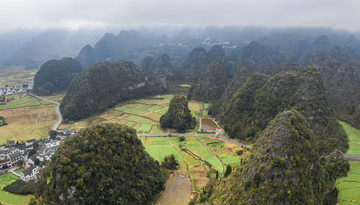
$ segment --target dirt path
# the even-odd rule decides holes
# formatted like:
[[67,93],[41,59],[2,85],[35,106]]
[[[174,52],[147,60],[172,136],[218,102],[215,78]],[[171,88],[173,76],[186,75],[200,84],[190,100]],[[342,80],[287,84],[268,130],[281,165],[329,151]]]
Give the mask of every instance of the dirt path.
[[53,125],[52,130],[57,130],[57,129],[60,125],[63,120],[62,113],[61,115],[60,109],[60,105],[59,103],[42,97],[32,94],[33,93],[28,93],[29,95],[39,99],[42,100],[52,103],[56,105],[55,110],[56,114],[58,118],[58,120],[54,126]]
[[164,192],[157,202],[156,205],[187,205],[190,201],[191,187],[191,183],[190,179],[186,176],[180,175],[173,175],[167,180],[166,184],[166,188]]

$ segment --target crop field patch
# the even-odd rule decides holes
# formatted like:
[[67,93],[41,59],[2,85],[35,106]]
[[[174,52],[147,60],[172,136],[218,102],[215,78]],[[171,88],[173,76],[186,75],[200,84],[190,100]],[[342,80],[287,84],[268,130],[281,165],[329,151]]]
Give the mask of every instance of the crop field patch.
[[163,132],[159,127],[158,125],[152,125],[150,132],[151,133],[155,134],[158,133],[163,133]]
[[6,86],[6,85],[11,86],[21,85],[30,81],[34,81],[33,80],[37,70],[35,70],[25,69],[24,66],[15,66],[17,67],[2,68],[0,74],[0,87],[2,88]]
[[[353,200],[359,202],[360,202],[360,161],[350,161],[350,170],[348,176],[337,180],[337,187],[339,190],[339,194],[338,198],[340,202],[339,205],[347,204],[347,202],[340,200]],[[353,182],[341,182],[345,180],[355,181]]]
[[152,125],[150,124],[141,124],[140,128],[136,131],[141,134],[142,133],[149,133],[149,132],[152,127]]
[[178,161],[180,163],[184,161],[183,157],[179,154],[177,150],[176,151],[172,145],[160,145],[158,146],[146,146],[145,149],[153,158],[161,163],[166,156],[173,154],[175,155],[175,157]]
[[239,164],[241,160],[237,155],[233,154],[228,154],[225,153],[218,155],[220,158],[226,165],[231,164]]
[[343,127],[347,134],[349,139],[349,148],[346,154],[356,155],[360,155],[360,130],[358,130],[352,127],[346,123],[344,122],[340,122],[340,123]]
[[149,146],[154,145],[152,146],[161,145],[170,145],[168,140],[167,137],[147,137],[146,144],[146,146]]

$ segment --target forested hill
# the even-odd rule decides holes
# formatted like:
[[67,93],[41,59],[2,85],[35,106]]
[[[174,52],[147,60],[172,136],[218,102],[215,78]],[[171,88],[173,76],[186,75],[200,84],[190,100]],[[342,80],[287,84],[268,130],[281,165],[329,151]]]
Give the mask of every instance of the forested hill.
[[5,119],[1,116],[0,117],[0,126],[6,125]]
[[208,186],[202,191],[198,200],[199,204],[218,204],[232,204],[236,203],[243,204],[337,204],[337,199],[338,191],[335,186],[336,179],[347,175],[349,168],[349,164],[344,158],[340,152],[336,151],[325,157],[319,154],[315,135],[311,130],[310,126],[307,121],[300,113],[294,110],[282,112],[270,122],[266,129],[262,132],[260,137],[253,147],[251,156],[240,166],[235,169],[232,174]]
[[122,60],[115,62],[102,62],[90,67],[71,82],[67,90],[67,92],[61,103],[60,109],[65,120],[77,120],[86,118],[96,113],[100,113],[106,109],[115,105],[122,101],[133,99],[156,94],[160,89],[145,79],[144,75],[140,69],[132,62]]
[[60,60],[50,60],[44,63],[36,74],[34,79],[34,83],[33,92],[42,95],[50,95],[54,93],[66,90],[70,82],[74,78],[82,72],[82,66],[75,60],[71,58],[64,58]]
[[321,153],[329,153],[337,148],[345,151],[348,147],[346,134],[336,119],[330,100],[323,81],[318,70],[312,67],[306,67],[297,72],[288,71],[286,72],[280,72],[274,76],[270,77],[261,76],[261,74],[255,74],[244,83],[230,99],[219,104],[215,104],[210,108],[210,113],[216,116],[220,121],[230,136],[252,141],[256,140],[260,131],[263,130],[272,119],[281,112],[290,109],[294,109],[301,113],[309,124],[310,128],[314,133],[319,145]]
[[143,145],[136,135],[136,130],[129,127],[117,124],[103,124],[82,130],[61,144],[59,148],[54,155],[50,163],[43,172],[43,176],[39,179],[41,187],[37,195],[39,204],[127,204],[131,205],[144,204],[152,204],[154,198],[164,187],[165,181],[162,175],[159,164],[146,152]]

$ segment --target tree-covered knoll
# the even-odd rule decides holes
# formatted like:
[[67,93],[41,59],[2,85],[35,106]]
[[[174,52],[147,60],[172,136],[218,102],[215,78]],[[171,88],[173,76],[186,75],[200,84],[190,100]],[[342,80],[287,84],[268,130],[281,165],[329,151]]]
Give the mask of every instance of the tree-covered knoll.
[[52,204],[151,204],[153,199],[164,187],[165,180],[162,175],[159,164],[146,152],[141,142],[137,137],[134,129],[129,127],[117,124],[104,124],[82,130],[63,143],[52,158],[51,162],[42,175],[40,189],[37,195],[37,201],[41,203]]
[[179,132],[185,132],[185,131],[190,129],[194,129],[196,124],[196,119],[191,115],[190,110],[188,107],[188,101],[185,96],[182,96],[176,95],[171,99],[170,104],[168,110],[160,119],[160,124],[163,129],[168,129],[166,128],[175,129]]
[[327,156],[321,156],[318,151],[317,141],[306,119],[298,112],[294,110],[281,112],[273,121],[271,121],[254,145],[251,156],[237,168],[227,177],[208,186],[202,191],[197,202],[201,204],[207,203],[224,204],[336,204],[338,191],[335,186],[336,179],[347,175],[349,168],[349,164],[344,158],[340,152],[336,150]]
[[4,117],[0,116],[0,126],[6,125],[7,123],[5,121]]
[[50,60],[44,63],[36,74],[34,79],[34,83],[33,92],[34,92],[40,95],[50,95],[54,93],[66,90],[70,82],[74,78],[82,72],[82,66],[75,60],[71,58],[64,58],[60,60]]
[[145,79],[145,77],[141,70],[132,62],[122,60],[115,62],[102,62],[90,67],[71,82],[66,94],[61,103],[60,109],[65,120],[78,120],[86,118],[94,114],[102,112],[106,109],[115,105],[123,101],[142,97],[154,94],[159,92],[153,84]]
[[327,91],[318,71],[312,67],[306,67],[297,72],[280,72],[273,76],[266,79],[268,77],[261,77],[261,74],[255,74],[246,81],[229,100],[214,106],[210,109],[210,113],[216,116],[229,134],[232,137],[255,141],[257,138],[259,131],[263,130],[272,119],[279,113],[290,109],[294,109],[301,113],[308,122],[319,143],[320,152],[327,154],[337,148],[345,151],[348,147],[346,134],[335,118],[334,113]]

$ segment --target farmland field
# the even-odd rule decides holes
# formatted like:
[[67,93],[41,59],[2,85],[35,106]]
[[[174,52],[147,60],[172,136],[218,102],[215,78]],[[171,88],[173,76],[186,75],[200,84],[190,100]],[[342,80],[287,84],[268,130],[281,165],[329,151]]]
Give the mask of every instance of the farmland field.
[[11,86],[21,85],[30,81],[33,81],[35,75],[37,71],[36,69],[28,70],[23,68],[25,67],[22,66],[16,66],[18,67],[2,68],[0,71],[0,88],[2,88],[6,86],[6,85]]
[[28,204],[30,200],[32,197],[32,195],[20,195],[9,193],[1,189],[20,178],[11,173],[7,173],[7,174],[0,175],[0,203],[9,204],[19,205]]
[[[125,124],[132,127],[136,129],[139,134],[152,133],[164,133],[165,131],[160,128],[159,120],[162,115],[166,113],[170,102],[174,95],[170,94],[166,95],[161,95],[150,97],[145,99],[133,100],[127,101],[119,104],[113,108],[109,109],[100,115],[94,116],[84,120],[60,125],[60,129],[65,128],[76,130],[101,123],[116,123]],[[203,108],[209,105],[200,102],[190,101],[189,104],[189,108],[191,109],[193,116],[199,119],[202,115],[207,113]],[[189,132],[194,132],[198,130],[198,124],[195,129]]]
[[48,132],[55,123],[57,118],[54,111],[55,105],[26,95],[27,94],[18,94],[10,96],[11,100],[5,105],[0,105],[0,116],[4,117],[6,122],[8,125],[0,127],[1,138],[0,139],[0,144],[5,143],[7,139],[18,141],[23,141],[28,140],[34,138],[38,139],[43,138],[47,136]]
[[[347,177],[342,178],[337,180],[337,187],[339,190],[339,194],[338,199],[340,205],[345,205],[356,204],[347,200],[355,201],[360,203],[360,161],[349,161],[350,165],[350,170]],[[349,138],[349,149],[346,154],[360,155],[360,131],[343,122],[339,122],[344,128]]]

